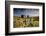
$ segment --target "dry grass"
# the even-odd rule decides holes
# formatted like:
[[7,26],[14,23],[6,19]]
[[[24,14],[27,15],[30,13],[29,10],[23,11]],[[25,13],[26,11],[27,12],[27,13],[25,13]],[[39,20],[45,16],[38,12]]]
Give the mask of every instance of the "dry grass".
[[14,28],[25,27],[38,27],[39,25],[39,17],[35,17],[25,18],[27,17],[23,18],[15,16],[13,16],[13,22]]

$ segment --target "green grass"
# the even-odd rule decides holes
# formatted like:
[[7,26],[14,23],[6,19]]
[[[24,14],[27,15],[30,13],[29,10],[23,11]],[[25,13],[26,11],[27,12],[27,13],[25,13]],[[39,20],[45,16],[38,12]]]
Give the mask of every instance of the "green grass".
[[39,25],[39,17],[33,17],[25,18],[27,17],[23,18],[15,16],[13,16],[13,24],[14,28],[25,27],[38,27]]

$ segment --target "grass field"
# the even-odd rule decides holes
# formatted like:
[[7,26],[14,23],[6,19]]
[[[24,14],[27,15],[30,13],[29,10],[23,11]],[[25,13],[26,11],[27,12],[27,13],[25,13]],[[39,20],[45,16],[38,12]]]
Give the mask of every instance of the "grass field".
[[14,28],[19,28],[23,27],[21,28],[26,27],[38,27],[39,25],[39,17],[33,17],[25,18],[27,17],[23,18],[17,16],[13,16],[13,24]]

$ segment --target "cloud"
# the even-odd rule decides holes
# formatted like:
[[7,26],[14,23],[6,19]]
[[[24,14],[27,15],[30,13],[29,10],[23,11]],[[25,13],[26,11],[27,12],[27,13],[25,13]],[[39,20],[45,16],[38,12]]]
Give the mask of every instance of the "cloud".
[[30,17],[33,16],[39,16],[39,9],[25,9],[15,8],[14,11],[14,16],[18,16],[25,15],[25,16],[29,15]]

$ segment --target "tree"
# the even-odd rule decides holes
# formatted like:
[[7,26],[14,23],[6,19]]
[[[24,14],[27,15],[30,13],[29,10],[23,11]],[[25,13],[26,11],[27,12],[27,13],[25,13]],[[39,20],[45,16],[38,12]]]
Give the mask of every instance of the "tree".
[[29,18],[29,15],[27,15],[27,18]]
[[24,15],[21,15],[21,18],[24,18]]

